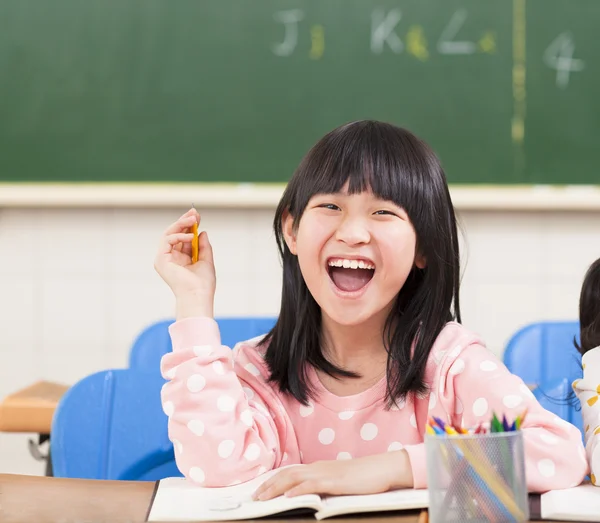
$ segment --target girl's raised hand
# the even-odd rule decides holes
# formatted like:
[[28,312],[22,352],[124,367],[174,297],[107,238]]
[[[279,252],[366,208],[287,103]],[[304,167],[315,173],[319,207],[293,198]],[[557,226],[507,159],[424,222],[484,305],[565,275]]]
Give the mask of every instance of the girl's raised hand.
[[162,236],[154,264],[155,269],[172,290],[177,300],[177,319],[192,316],[208,316],[212,318],[216,279],[212,249],[205,231],[200,234],[198,240],[198,259],[197,263],[192,263],[192,243],[193,237],[192,228],[194,224],[200,224],[200,215],[195,209],[191,209],[168,227]]

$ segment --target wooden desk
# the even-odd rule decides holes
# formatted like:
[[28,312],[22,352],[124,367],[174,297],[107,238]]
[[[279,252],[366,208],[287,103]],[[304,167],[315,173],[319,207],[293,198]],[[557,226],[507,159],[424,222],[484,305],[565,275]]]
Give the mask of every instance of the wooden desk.
[[[147,519],[155,486],[154,482],[103,481],[12,475],[0,474],[0,520],[4,523],[17,523],[33,521],[40,523],[78,523],[82,522],[105,523],[144,523]],[[418,523],[419,512],[404,512],[393,514],[369,514],[361,516],[335,518],[335,523],[356,523],[360,521],[366,521],[378,523]],[[293,518],[296,523],[316,523],[315,518]],[[292,521],[288,518],[279,520],[270,518],[260,523],[280,523]]]
[[46,381],[39,381],[8,396],[0,404],[0,432],[15,432],[45,434],[50,434],[51,425],[54,412],[60,399],[69,387],[65,385]]

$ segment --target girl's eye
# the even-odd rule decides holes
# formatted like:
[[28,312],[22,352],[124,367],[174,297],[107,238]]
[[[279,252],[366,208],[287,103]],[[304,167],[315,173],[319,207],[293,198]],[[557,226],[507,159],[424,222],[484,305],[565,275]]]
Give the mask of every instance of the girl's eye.
[[332,210],[340,210],[340,209],[337,205],[333,204],[321,204],[320,207]]
[[382,215],[388,215],[397,216],[396,214],[390,211],[386,210],[380,210],[378,211],[377,211],[373,214]]

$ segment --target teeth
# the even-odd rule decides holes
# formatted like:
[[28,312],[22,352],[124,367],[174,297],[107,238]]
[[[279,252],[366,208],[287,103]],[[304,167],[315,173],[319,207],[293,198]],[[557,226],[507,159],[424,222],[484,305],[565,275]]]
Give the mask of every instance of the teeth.
[[375,266],[372,264],[363,260],[358,260],[342,259],[339,258],[335,259],[331,259],[328,263],[329,266],[334,267],[339,267],[355,269],[367,269],[374,270]]

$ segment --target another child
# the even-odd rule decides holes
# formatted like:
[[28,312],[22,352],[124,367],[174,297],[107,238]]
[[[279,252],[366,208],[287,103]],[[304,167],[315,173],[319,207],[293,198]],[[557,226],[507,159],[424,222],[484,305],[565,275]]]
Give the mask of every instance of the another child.
[[[255,495],[262,500],[284,493],[365,494],[405,487],[426,488],[424,433],[428,417],[433,415],[468,428],[490,420],[493,411],[512,419],[528,410],[523,427],[528,488],[536,492],[579,485],[588,470],[579,430],[543,409],[520,378],[511,374],[478,337],[460,325],[459,294],[459,246],[455,214],[444,173],[434,152],[423,142],[404,129],[374,121],[359,121],[342,126],[326,135],[306,155],[288,185],[275,214],[274,229],[283,264],[283,287],[278,322],[267,336],[238,344],[234,351],[221,345],[218,327],[213,317],[215,273],[211,247],[205,232],[199,237],[199,262],[191,264],[191,226],[201,218],[193,208],[166,230],[154,265],[175,294],[177,320],[170,329],[174,351],[164,356],[161,367],[166,380],[162,398],[178,465],[184,475],[200,485],[219,487],[249,480],[267,471],[291,464],[308,464],[284,469],[265,482]],[[247,263],[242,254],[237,263]]]
[[581,403],[587,458],[589,462],[591,472],[590,476],[592,484],[600,486],[600,258],[591,265],[586,274],[581,290],[579,307],[580,329],[580,343],[577,347],[582,355],[583,379],[575,381],[573,385],[574,390]]

